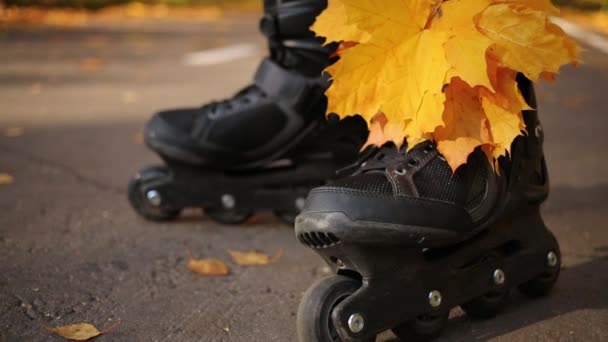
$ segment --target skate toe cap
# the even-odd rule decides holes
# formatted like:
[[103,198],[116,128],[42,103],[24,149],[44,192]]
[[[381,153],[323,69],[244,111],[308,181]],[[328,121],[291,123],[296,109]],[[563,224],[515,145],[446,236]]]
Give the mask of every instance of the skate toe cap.
[[396,225],[406,227],[429,227],[454,231],[468,231],[473,224],[472,220],[466,209],[451,203],[407,196],[397,196],[365,192],[366,191],[327,186],[314,189],[310,192],[306,206],[302,214],[313,213],[342,213],[353,221]]

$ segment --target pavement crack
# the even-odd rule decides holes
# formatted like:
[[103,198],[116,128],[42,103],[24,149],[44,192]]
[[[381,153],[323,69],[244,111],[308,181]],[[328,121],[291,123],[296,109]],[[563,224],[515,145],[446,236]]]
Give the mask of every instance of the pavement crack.
[[64,164],[40,157],[31,153],[3,145],[0,145],[0,150],[7,153],[21,158],[28,162],[44,166],[51,167],[74,178],[77,182],[85,184],[97,189],[103,191],[113,194],[122,196],[124,192],[124,189],[118,188],[86,176],[82,174],[76,169]]

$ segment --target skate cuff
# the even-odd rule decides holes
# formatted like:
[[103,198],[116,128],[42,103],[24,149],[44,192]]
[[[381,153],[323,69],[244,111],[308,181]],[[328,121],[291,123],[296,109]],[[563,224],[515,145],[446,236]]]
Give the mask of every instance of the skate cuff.
[[317,78],[307,78],[284,69],[279,65],[269,59],[265,59],[262,63],[256,73],[254,83],[270,97],[280,99],[287,102],[292,108],[298,108],[300,104],[310,100],[311,92],[315,91],[318,92],[321,87]]

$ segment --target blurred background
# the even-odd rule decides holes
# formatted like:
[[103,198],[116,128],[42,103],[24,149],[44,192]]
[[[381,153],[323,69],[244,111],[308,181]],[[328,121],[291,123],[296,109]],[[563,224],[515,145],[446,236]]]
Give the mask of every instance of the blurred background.
[[[176,223],[152,224],[137,217],[126,200],[126,183],[139,168],[160,160],[143,145],[142,126],[152,113],[160,109],[198,105],[230,96],[251,80],[257,64],[266,53],[265,42],[257,30],[262,0],[155,0],[132,2],[125,0],[0,0],[0,341],[61,341],[45,328],[87,321],[103,328],[121,319],[122,325],[98,341],[295,341],[295,313],[303,291],[316,279],[330,272],[315,254],[298,245],[292,230],[269,214],[259,214],[242,226],[220,226],[193,210]],[[557,22],[585,48],[581,67],[565,67],[555,84],[541,83],[537,88],[541,118],[546,132],[546,149],[552,181],[552,195],[542,210],[548,225],[556,234],[563,249],[564,271],[552,297],[530,302],[516,295],[504,314],[487,322],[472,321],[456,309],[442,341],[608,341],[608,203],[608,153],[608,0],[554,0],[564,10]],[[220,278],[205,278],[186,271],[185,241],[198,257],[215,257],[228,260],[226,249],[257,250],[271,254],[283,247],[285,254],[277,264],[256,268],[242,268],[229,263],[233,274]],[[390,333],[378,340],[393,341]]]

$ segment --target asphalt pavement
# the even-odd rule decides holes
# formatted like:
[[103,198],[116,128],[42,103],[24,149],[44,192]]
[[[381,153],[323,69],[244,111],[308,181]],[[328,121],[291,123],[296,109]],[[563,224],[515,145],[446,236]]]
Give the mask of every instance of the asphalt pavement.
[[[0,173],[13,176],[12,184],[0,185],[0,341],[62,341],[47,331],[48,327],[89,321],[102,329],[120,320],[123,324],[95,341],[295,341],[295,315],[303,290],[328,272],[318,256],[298,244],[291,228],[265,212],[241,226],[223,226],[206,219],[202,213],[194,210],[175,223],[157,224],[138,218],[126,200],[126,182],[140,167],[160,162],[141,142],[141,126],[156,109],[197,105],[232,94],[251,80],[254,69],[266,52],[254,16],[231,16],[215,21],[153,21],[94,23],[80,27],[9,27],[0,32]],[[608,152],[608,56],[589,48],[584,54],[585,65],[565,68],[555,84],[543,83],[537,88],[546,137],[546,150],[551,176],[551,197],[542,210],[547,224],[560,240],[565,265],[557,287],[550,297],[531,301],[515,293],[504,313],[491,321],[474,321],[455,309],[442,341],[608,341]],[[186,271],[186,242],[197,256],[223,258],[233,270],[229,277],[203,278]],[[272,254],[282,247],[286,252],[278,263],[263,267],[240,267],[229,261],[226,249],[257,250]],[[197,63],[188,58],[189,53],[245,43],[255,47],[229,63]],[[387,332],[378,341],[395,341]]]

